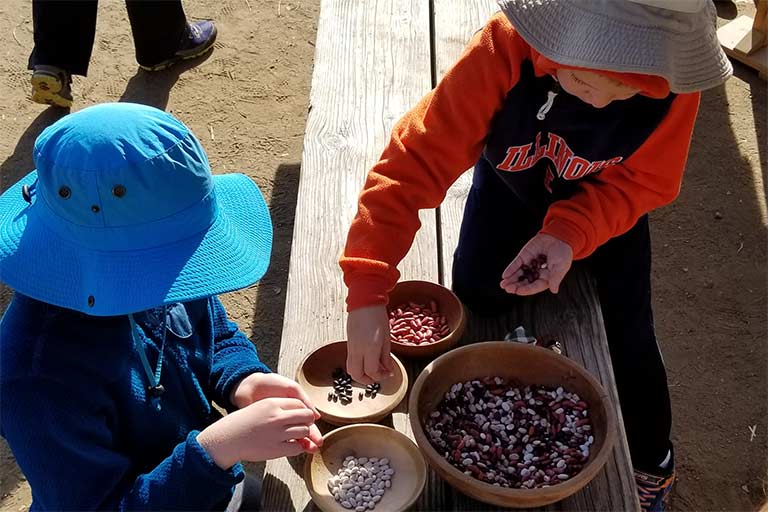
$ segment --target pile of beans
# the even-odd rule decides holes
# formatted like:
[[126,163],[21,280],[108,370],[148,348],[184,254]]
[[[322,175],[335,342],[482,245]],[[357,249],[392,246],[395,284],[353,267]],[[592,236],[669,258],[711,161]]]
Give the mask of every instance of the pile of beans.
[[387,489],[391,488],[394,471],[390,466],[388,458],[364,457],[355,457],[350,455],[346,457],[338,473],[327,481],[328,488],[334,499],[347,509],[353,509],[357,512],[374,509],[377,503],[381,500]]
[[528,489],[555,485],[575,475],[587,461],[594,441],[586,403],[575,393],[566,392],[560,387],[555,389],[535,386],[514,387],[499,376],[453,384],[436,409],[428,417],[425,428],[431,443],[451,464],[466,474],[484,482],[503,487]]
[[[351,403],[353,399],[353,394],[352,379],[350,375],[341,368],[337,368],[332,372],[333,385],[333,389],[328,392],[328,401],[338,402],[342,405],[347,405]],[[375,399],[381,387],[380,383],[373,383],[366,386],[365,392],[361,391],[358,394],[358,400],[363,401],[363,396]]]
[[433,299],[429,304],[423,304],[411,302],[390,309],[389,316],[390,337],[392,341],[412,345],[428,344],[436,342],[448,335],[450,331],[446,318],[440,314],[436,303]]
[[518,278],[519,283],[528,280],[528,283],[532,283],[539,279],[540,275],[539,271],[547,268],[547,258],[545,254],[540,254],[528,264],[523,264],[521,267],[522,274]]

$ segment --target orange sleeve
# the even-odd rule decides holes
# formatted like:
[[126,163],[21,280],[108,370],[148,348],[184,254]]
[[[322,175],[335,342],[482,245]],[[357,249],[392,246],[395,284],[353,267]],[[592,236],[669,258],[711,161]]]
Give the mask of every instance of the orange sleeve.
[[608,167],[596,176],[583,180],[578,191],[569,199],[555,202],[549,207],[541,231],[564,241],[572,247],[575,260],[585,258],[609,239],[627,232],[640,217],[653,209],[669,203],[677,197],[679,193],[700,99],[700,93],[678,95],[673,101],[669,111],[659,126],[643,144],[628,158],[622,163]]
[[499,13],[490,20],[483,30],[475,34],[462,56],[446,74],[437,86],[397,123],[378,163],[371,169],[359,198],[357,214],[352,223],[340,263],[348,289],[347,306],[349,310],[369,305],[386,303],[388,294],[399,278],[398,264],[406,255],[420,226],[418,210],[437,207],[454,181],[477,160],[482,151],[492,118],[519,77],[520,64],[529,50],[503,14]]

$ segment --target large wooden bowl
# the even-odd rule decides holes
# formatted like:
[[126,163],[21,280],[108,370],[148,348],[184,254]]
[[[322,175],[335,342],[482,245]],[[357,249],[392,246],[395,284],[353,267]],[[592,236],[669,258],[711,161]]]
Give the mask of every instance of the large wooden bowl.
[[304,470],[304,479],[314,503],[325,512],[347,512],[334,498],[327,488],[328,479],[337,473],[346,456],[389,458],[391,467],[395,471],[392,481],[392,486],[383,496],[380,502],[376,505],[375,510],[385,512],[399,512],[407,509],[420,497],[426,482],[427,466],[417,446],[405,435],[391,428],[373,424],[359,424],[338,428],[325,435],[321,449],[306,459]]
[[[485,503],[514,508],[538,507],[559,501],[577,492],[594,478],[604,465],[616,440],[617,423],[615,411],[606,392],[599,382],[583,368],[566,357],[540,347],[512,342],[482,342],[455,349],[437,358],[425,368],[414,383],[409,400],[409,417],[416,442],[430,465],[441,477],[458,490]],[[588,405],[594,439],[589,459],[578,474],[563,482],[546,488],[514,489],[495,486],[466,475],[448,462],[433,448],[423,427],[427,417],[438,405],[452,384],[487,376],[497,376],[514,380],[526,385],[562,386],[565,390],[577,393]]]
[[435,301],[439,310],[446,318],[449,329],[449,334],[433,343],[416,345],[408,344],[395,341],[391,341],[391,351],[398,356],[408,358],[431,358],[443,353],[454,347],[458,342],[463,334],[466,326],[466,317],[463,305],[456,295],[449,289],[438,284],[426,281],[412,280],[398,282],[389,295],[389,308],[394,308],[409,302],[424,303],[428,304],[431,300]]
[[362,401],[358,399],[360,391],[364,393],[365,386],[353,381],[352,385],[353,389],[352,402],[346,405],[328,400],[328,394],[333,388],[332,372],[337,368],[346,368],[347,344],[345,340],[327,344],[318,348],[305,357],[297,370],[296,380],[305,390],[325,421],[333,425],[344,425],[365,422],[376,423],[386,416],[404,399],[408,385],[408,376],[402,364],[395,356],[394,375],[380,382],[381,386],[375,398],[364,397]]

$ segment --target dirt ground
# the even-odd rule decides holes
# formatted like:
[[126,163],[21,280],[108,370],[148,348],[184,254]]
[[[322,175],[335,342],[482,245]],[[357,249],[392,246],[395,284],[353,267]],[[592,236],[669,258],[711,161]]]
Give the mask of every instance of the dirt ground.
[[[674,205],[653,213],[655,310],[658,333],[668,368],[675,417],[674,434],[679,479],[672,504],[676,510],[756,510],[768,496],[768,349],[766,257],[768,214],[766,207],[766,153],[768,149],[766,86],[752,71],[737,64],[735,77],[725,85],[704,94],[682,195]],[[229,312],[257,344],[264,359],[275,367],[283,312],[296,197],[312,67],[319,0],[189,0],[184,3],[189,17],[216,19],[221,33],[213,54],[198,65],[154,74],[139,71],[134,60],[130,31],[122,1],[110,0],[100,3],[97,34],[89,77],[74,80],[75,110],[104,101],[135,101],[163,107],[184,121],[201,139],[215,171],[240,171],[251,175],[263,190],[271,209],[275,230],[275,248],[269,273],[258,286],[224,297]],[[4,0],[0,5],[0,173],[3,189],[32,169],[31,146],[37,134],[62,114],[28,102],[27,57],[32,46],[31,6],[29,0]],[[0,510],[16,511],[28,508],[31,494],[6,445],[0,440]],[[718,4],[722,22],[752,8],[748,2]],[[2,290],[2,308],[8,301],[8,290]]]

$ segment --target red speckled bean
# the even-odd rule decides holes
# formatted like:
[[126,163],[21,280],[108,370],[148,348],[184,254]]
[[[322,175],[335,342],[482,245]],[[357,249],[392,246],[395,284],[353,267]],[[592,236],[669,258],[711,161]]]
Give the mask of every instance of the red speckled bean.
[[439,313],[436,301],[432,300],[427,304],[422,304],[411,302],[397,306],[389,311],[390,339],[397,342],[416,345],[436,342],[449,334],[450,330],[445,316]]

